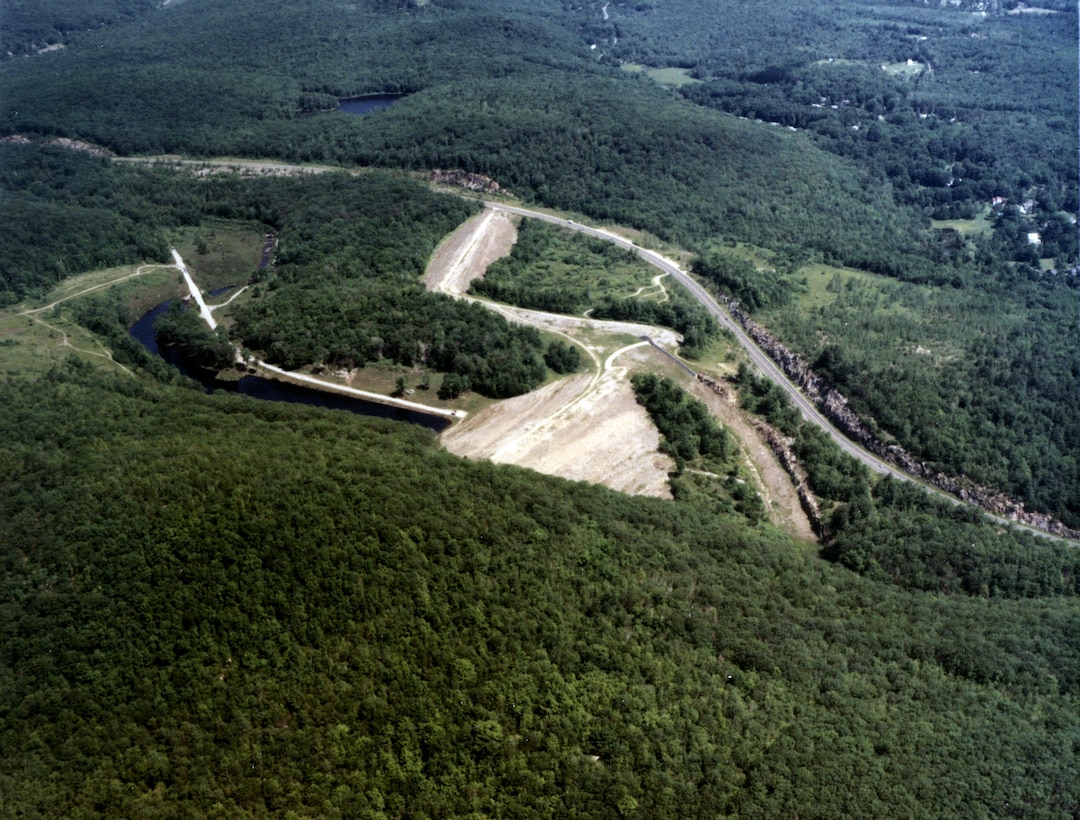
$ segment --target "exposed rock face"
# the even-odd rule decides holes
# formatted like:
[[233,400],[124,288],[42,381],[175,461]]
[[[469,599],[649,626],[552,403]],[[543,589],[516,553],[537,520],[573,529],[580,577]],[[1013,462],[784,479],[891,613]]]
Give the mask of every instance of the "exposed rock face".
[[757,419],[754,426],[763,437],[793,481],[801,505],[817,535],[823,538],[827,533],[818,501],[809,486],[805,472],[798,463],[794,450],[794,440],[781,434],[777,430]]
[[458,170],[436,170],[432,172],[431,178],[434,183],[449,185],[473,191],[491,194],[502,193],[511,193],[501,188],[497,182],[485,176]]
[[113,152],[100,146],[97,146],[83,141],[66,138],[60,138],[48,139],[44,144],[87,153],[93,156],[104,157],[109,157],[114,156]]
[[[58,137],[42,141],[41,144],[77,151],[100,157],[114,157],[114,153],[106,148],[79,140],[75,140],[68,138]],[[0,139],[0,143],[25,145],[32,144],[36,141],[22,134],[13,134]]]
[[965,479],[947,475],[920,461],[898,445],[882,442],[849,406],[846,398],[813,372],[805,361],[790,351],[739,307],[738,302],[726,296],[719,296],[718,300],[786,374],[842,433],[877,456],[935,487],[994,514],[1063,537],[1080,538],[1080,530],[1072,529],[1046,514],[1026,511],[1022,503],[1002,493]]
[[[801,506],[808,518],[815,533],[820,537],[824,537],[825,529],[818,501],[808,485],[806,474],[799,465],[794,450],[794,440],[781,434],[771,426],[756,418],[753,423],[755,428],[776,456],[791,479]],[[727,398],[729,391],[724,384],[708,376],[697,374],[697,379],[723,398]]]
[[278,245],[278,238],[276,234],[272,233],[267,233],[264,237],[259,266],[260,270],[273,266],[274,260]]

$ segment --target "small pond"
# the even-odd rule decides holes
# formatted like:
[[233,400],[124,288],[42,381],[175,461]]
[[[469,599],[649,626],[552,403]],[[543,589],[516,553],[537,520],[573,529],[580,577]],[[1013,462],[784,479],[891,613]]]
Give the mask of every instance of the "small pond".
[[397,101],[401,99],[402,95],[390,94],[379,94],[341,100],[336,110],[346,113],[358,115],[363,115],[391,107]]

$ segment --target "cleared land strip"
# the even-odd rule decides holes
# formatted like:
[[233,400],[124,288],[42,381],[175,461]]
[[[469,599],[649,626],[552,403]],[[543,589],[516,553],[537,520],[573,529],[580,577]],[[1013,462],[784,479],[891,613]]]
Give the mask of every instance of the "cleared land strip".
[[690,292],[693,297],[723,326],[732,332],[755,364],[765,376],[778,383],[786,390],[804,417],[819,426],[832,437],[843,450],[866,464],[874,471],[907,480],[913,480],[910,476],[852,442],[833,426],[807,397],[803,395],[764,351],[756,344],[724,309],[694,280],[673,261],[653,251],[642,248],[631,241],[613,233],[541,212],[486,201],[487,207],[520,215],[543,220],[613,243],[635,253],[644,260],[668,274]]
[[[516,323],[537,327],[579,347],[591,361],[590,372],[563,378],[530,393],[494,403],[441,434],[442,444],[451,452],[468,458],[515,464],[565,478],[598,483],[623,492],[671,498],[667,475],[675,467],[671,459],[659,451],[659,434],[636,398],[628,380],[628,368],[615,363],[621,358],[641,366],[644,356],[656,356],[640,337],[650,334],[673,346],[678,343],[677,333],[646,325],[564,316],[478,299],[466,293],[472,279],[483,274],[490,263],[510,252],[517,232],[508,214],[486,209],[445,238],[433,255],[423,282],[428,289],[460,299],[474,301]],[[596,342],[594,336],[637,338],[613,351],[606,343]]]

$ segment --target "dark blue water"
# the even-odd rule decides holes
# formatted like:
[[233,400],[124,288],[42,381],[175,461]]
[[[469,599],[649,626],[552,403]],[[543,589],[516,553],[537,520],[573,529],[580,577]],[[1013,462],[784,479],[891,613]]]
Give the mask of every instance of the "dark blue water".
[[[174,300],[169,300],[157,306],[147,313],[128,329],[129,333],[152,354],[159,357],[164,357],[156,342],[154,331],[154,325],[158,317],[167,312]],[[170,361],[171,365],[176,363]]]
[[388,108],[401,98],[401,95],[388,95],[373,95],[344,100],[340,101],[337,111],[358,115],[363,115]]
[[449,426],[449,420],[438,416],[288,383],[247,375],[236,381],[220,381],[207,371],[187,366],[170,349],[160,350],[154,337],[154,324],[157,318],[169,310],[171,300],[154,308],[129,328],[129,333],[151,353],[164,359],[177,368],[186,376],[200,383],[208,391],[225,390],[263,400],[301,404],[348,411],[361,415],[417,424],[439,433]]

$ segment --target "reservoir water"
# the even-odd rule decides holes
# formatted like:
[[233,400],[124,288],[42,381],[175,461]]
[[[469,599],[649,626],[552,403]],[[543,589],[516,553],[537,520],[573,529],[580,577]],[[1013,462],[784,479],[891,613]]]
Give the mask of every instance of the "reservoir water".
[[170,300],[154,308],[129,328],[129,333],[150,352],[175,366],[186,376],[200,383],[207,391],[224,390],[263,400],[296,403],[333,409],[345,410],[356,414],[417,424],[439,433],[449,426],[450,420],[438,416],[353,397],[250,375],[246,375],[236,381],[221,381],[204,371],[184,365],[170,349],[160,350],[154,337],[154,324],[157,318],[168,311],[174,300]]
[[358,115],[362,115],[388,108],[401,98],[401,95],[384,94],[386,95],[373,95],[343,100],[339,104],[337,111]]

